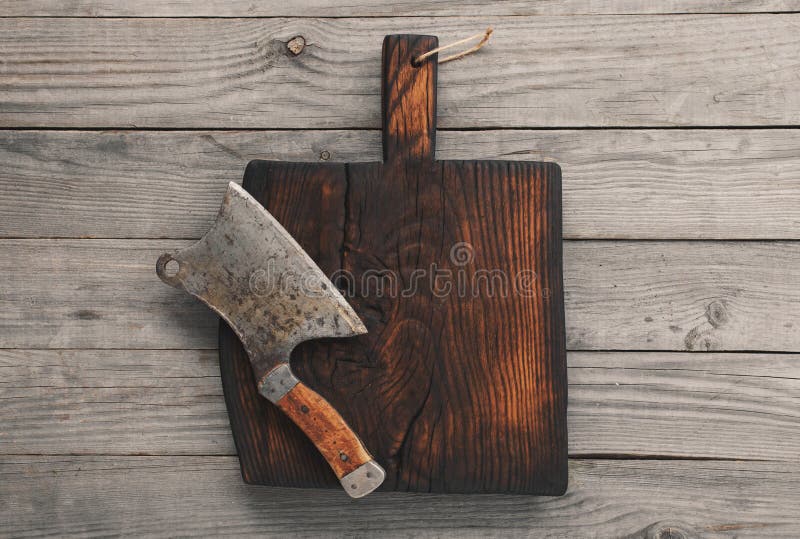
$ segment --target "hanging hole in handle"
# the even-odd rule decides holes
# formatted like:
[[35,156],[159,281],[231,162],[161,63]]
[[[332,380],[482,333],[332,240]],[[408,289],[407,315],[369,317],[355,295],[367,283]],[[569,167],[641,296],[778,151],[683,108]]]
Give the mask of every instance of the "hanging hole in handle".
[[172,259],[166,263],[165,268],[165,275],[169,277],[174,277],[178,273],[180,266],[176,260]]
[[156,265],[156,272],[160,279],[167,284],[174,287],[179,286],[180,282],[178,275],[180,271],[180,262],[174,258],[173,254],[167,253],[163,253],[159,258]]

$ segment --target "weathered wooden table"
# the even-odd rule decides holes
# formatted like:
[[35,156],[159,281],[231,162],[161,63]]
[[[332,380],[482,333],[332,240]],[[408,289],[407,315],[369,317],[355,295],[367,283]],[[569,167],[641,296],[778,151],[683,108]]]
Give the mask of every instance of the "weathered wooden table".
[[[630,1],[391,2],[277,1],[0,0],[0,495],[0,535],[345,535],[481,537],[499,535],[563,537],[800,536],[800,198],[800,3],[792,0],[634,2]],[[355,503],[338,491],[303,491],[248,487],[241,481],[224,405],[217,363],[216,319],[202,307],[157,281],[153,263],[160,252],[187,245],[210,225],[228,179],[238,179],[249,159],[348,161],[379,159],[379,47],[384,34],[406,31],[439,35],[443,44],[489,25],[496,27],[494,40],[484,51],[439,69],[439,155],[442,159],[503,158],[559,161],[563,168],[571,474],[569,492],[562,498],[377,494]]]

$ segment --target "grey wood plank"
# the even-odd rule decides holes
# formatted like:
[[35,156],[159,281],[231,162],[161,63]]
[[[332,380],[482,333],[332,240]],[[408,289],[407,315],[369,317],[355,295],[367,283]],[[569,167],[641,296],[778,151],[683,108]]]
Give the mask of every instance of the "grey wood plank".
[[588,0],[553,0],[488,2],[471,0],[439,0],[432,2],[409,0],[350,1],[345,4],[335,0],[305,0],[301,2],[284,2],[277,0],[263,0],[259,2],[248,0],[140,0],[133,2],[122,0],[73,0],[67,3],[55,0],[0,0],[0,13],[6,16],[140,17],[271,17],[416,16],[572,15],[579,14],[728,13],[799,11],[800,7],[795,0],[662,0],[658,2],[643,2],[639,0],[606,0],[599,2]]
[[236,455],[223,396],[216,350],[0,350],[0,400],[5,418],[0,433],[0,454],[99,454]]
[[571,352],[568,356],[569,403],[568,412],[570,454],[574,456],[609,455],[631,455],[635,456],[787,460],[797,463],[800,440],[797,427],[800,414],[800,356],[792,354],[687,353],[639,352]]
[[[655,350],[800,351],[800,288],[800,242],[733,242],[567,241],[564,246],[564,272],[567,340],[570,350]],[[0,240],[0,307],[0,348],[134,348],[211,349],[216,347],[216,317],[187,295],[160,283],[153,267],[159,253],[189,245],[188,240]]]
[[217,320],[206,307],[186,294],[163,284],[155,274],[155,262],[160,253],[185,246],[193,242],[145,240],[103,241],[81,240],[8,240],[0,243],[0,305],[0,348],[203,348],[212,349],[217,347]]
[[[132,127],[378,128],[379,120],[380,43],[385,34],[409,31],[438,34],[444,43],[470,34],[486,25],[486,17],[414,18],[373,17],[348,19],[0,18],[0,74],[4,83],[0,90],[0,127]],[[496,32],[491,47],[440,70],[439,123],[440,128],[627,126],[787,126],[800,124],[800,88],[796,83],[800,14],[546,17],[492,17]],[[296,56],[287,50],[286,41],[302,35],[308,45]]]
[[293,161],[316,161],[324,151],[328,160],[359,159],[360,155],[372,160],[380,158],[380,139],[372,131],[256,131],[236,132],[214,131],[195,132],[83,131],[0,131],[0,159],[8,165],[0,170],[0,212],[13,217],[0,222],[0,235],[19,237],[56,236],[146,238],[199,238],[212,224],[229,180],[240,182],[249,159],[266,158]]
[[[800,356],[787,354],[727,354],[570,352],[569,357],[569,448],[571,456],[600,456],[750,459],[796,461],[800,438]],[[220,382],[216,350],[0,350],[0,395],[5,417],[0,436],[0,454],[85,455],[235,455]]]
[[764,462],[605,461],[601,460],[571,461],[569,493],[559,498],[496,495],[474,496],[375,493],[355,504],[338,490],[316,491],[254,487],[242,484],[234,457],[8,457],[0,461],[0,534],[17,537],[81,535],[220,536],[317,537],[321,536],[482,538],[489,537],[731,537],[797,537],[800,527],[795,511],[800,501],[797,464]]
[[[439,132],[439,159],[474,159],[555,160],[563,169],[564,237],[572,239],[800,239],[800,130],[596,130]],[[297,161],[379,161],[381,144],[379,131],[130,131],[0,131],[0,213],[8,217],[0,221],[0,236],[21,237],[193,238],[201,236],[212,222],[228,180],[240,181],[246,162],[255,158]]]
[[581,241],[564,244],[564,272],[568,348],[575,350],[688,350],[797,351],[800,322],[800,291],[795,284],[800,281],[800,267],[797,263],[800,244],[792,242],[606,242]]

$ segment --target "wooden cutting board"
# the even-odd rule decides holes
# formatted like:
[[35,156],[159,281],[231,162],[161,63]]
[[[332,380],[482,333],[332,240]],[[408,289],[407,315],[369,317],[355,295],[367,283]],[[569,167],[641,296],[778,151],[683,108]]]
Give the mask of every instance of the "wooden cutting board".
[[[362,337],[302,343],[291,356],[296,375],[330,401],[344,416],[388,474],[382,490],[429,492],[563,494],[567,484],[566,371],[562,271],[560,168],[555,163],[496,161],[437,161],[434,156],[437,69],[436,56],[415,67],[411,59],[438,46],[436,37],[401,35],[385,37],[383,49],[383,163],[332,164],[250,161],[243,186],[278,219],[345,294],[370,331]],[[336,487],[340,484],[309,440],[269,402],[258,396],[250,364],[234,333],[223,323],[220,330],[220,362],[225,395],[244,479],[249,483],[298,487]]]

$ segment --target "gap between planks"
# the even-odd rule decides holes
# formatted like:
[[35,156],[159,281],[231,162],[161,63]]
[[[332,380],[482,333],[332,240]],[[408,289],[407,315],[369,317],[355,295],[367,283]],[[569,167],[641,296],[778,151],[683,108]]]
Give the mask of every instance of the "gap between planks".
[[[271,133],[336,132],[343,131],[382,133],[380,128],[361,127],[357,126],[301,128],[281,127],[221,127],[212,125],[195,127],[171,127],[85,126],[24,126],[4,125],[0,127],[0,132],[14,132],[39,131],[43,132],[110,133],[120,132],[127,133],[145,133],[152,132],[179,133],[183,132],[234,133],[240,132]],[[490,126],[437,128],[436,133],[459,133],[505,131],[511,132],[584,131],[704,131],[723,130],[727,131],[800,130],[800,125],[766,125],[762,124],[744,125],[735,124],[727,125],[698,125],[672,126],[647,125],[561,126]]]
[[[588,454],[572,455],[568,456],[570,461],[599,461],[603,460],[620,461],[654,461],[661,462],[676,461],[699,462],[763,462],[778,463],[783,461],[776,459],[761,459],[747,458],[705,457],[686,455],[651,455],[616,453],[586,453]],[[236,453],[226,454],[215,454],[168,452],[163,453],[135,452],[70,452],[54,453],[0,453],[1,457],[39,457],[43,458],[56,457],[129,457],[133,458],[142,457],[155,457],[218,458],[238,457]]]

